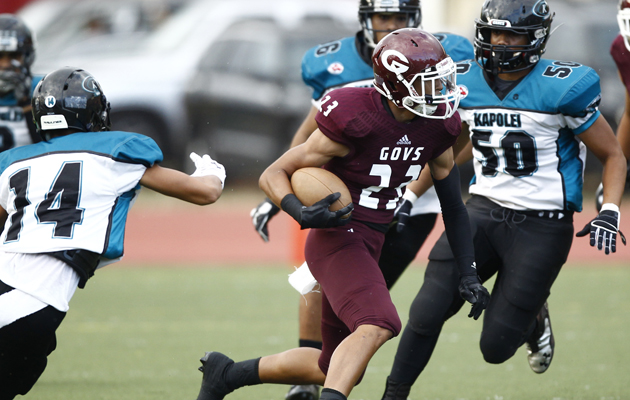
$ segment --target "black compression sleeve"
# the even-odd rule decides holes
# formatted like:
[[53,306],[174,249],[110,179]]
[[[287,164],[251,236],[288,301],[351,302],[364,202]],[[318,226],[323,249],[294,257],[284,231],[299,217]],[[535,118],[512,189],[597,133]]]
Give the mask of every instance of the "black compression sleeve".
[[298,198],[293,194],[288,194],[281,200],[281,208],[288,214],[292,217],[301,225],[301,211],[304,206]]
[[461,196],[460,181],[460,175],[457,165],[454,165],[449,175],[445,178],[441,180],[433,180],[434,185],[441,205],[446,234],[449,243],[456,260],[460,276],[477,274],[476,270],[473,266],[474,258],[474,250],[470,225],[469,217]]

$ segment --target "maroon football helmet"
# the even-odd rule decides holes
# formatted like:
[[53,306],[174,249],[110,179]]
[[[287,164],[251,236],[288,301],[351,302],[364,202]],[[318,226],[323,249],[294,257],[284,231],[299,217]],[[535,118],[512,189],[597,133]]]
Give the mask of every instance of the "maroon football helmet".
[[623,37],[626,48],[630,51],[630,0],[620,0],[619,4],[619,8],[617,18],[620,30],[620,32]]
[[[404,28],[390,33],[380,41],[373,53],[374,85],[377,91],[390,100],[399,108],[404,108],[418,115],[429,118],[446,119],[453,115],[463,94],[456,84],[456,65],[446,53],[438,39],[429,33],[417,28]],[[445,112],[436,112],[440,104],[445,104]]]

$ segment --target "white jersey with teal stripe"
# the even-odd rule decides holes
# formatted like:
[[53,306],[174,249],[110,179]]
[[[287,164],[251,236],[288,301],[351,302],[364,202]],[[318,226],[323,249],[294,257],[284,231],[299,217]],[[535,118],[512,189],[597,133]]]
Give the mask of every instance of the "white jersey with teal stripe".
[[589,128],[601,113],[597,109],[601,96],[599,77],[593,69],[577,63],[548,60],[542,60],[501,100],[490,88],[479,65],[473,61],[459,62],[457,83],[466,87],[468,96],[460,102],[459,111],[462,121],[468,124],[473,149],[475,176],[470,186],[470,193],[484,196],[502,206],[518,210],[559,210],[582,211],[583,172],[586,158],[586,148],[577,135]]
[[139,182],[147,168],[162,161],[162,152],[154,141],[147,136],[126,132],[115,131],[111,132],[81,132],[30,145],[8,150],[0,154],[0,205],[9,213],[1,237],[0,251],[33,254],[72,249],[86,249],[102,255],[106,259],[117,259],[123,255],[123,242],[127,214],[140,188]]
[[[318,107],[319,100],[328,92],[340,87],[372,87],[374,75],[372,66],[367,64],[361,56],[357,47],[357,36],[352,36],[311,48],[305,54],[302,61],[302,77],[305,83],[313,89],[312,100],[314,106]],[[461,36],[448,33],[434,33],[433,35],[440,41],[446,52],[454,61],[466,60],[474,56],[474,50],[469,40]],[[411,214],[437,213],[441,211],[435,190],[432,188],[415,203]]]

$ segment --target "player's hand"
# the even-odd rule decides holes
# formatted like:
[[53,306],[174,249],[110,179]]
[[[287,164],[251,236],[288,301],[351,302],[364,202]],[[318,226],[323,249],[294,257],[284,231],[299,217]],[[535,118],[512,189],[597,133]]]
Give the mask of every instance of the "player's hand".
[[205,154],[202,156],[200,156],[193,151],[190,155],[191,159],[195,165],[196,169],[194,173],[191,176],[195,177],[200,176],[209,176],[207,175],[217,176],[220,180],[223,189],[226,176],[226,172],[224,166],[211,158],[209,155]]
[[341,193],[337,192],[331,194],[309,207],[304,207],[301,209],[299,222],[302,229],[311,228],[327,228],[345,225],[350,222],[351,217],[343,218],[342,217],[353,211],[353,204],[352,203],[342,209],[335,211],[330,211],[329,206],[331,205],[341,197]]
[[477,275],[466,275],[460,277],[459,292],[462,298],[472,304],[472,308],[468,316],[477,320],[482,313],[483,310],[487,307],[490,300],[490,294],[480,281]]
[[403,230],[405,226],[408,221],[413,204],[410,200],[404,199],[394,213],[394,220],[397,220],[396,226],[396,230],[399,234]]
[[273,203],[270,199],[267,198],[262,202],[255,208],[251,210],[250,214],[254,227],[265,243],[269,241],[268,224],[269,220],[279,212],[280,208]]
[[580,231],[575,236],[582,237],[590,233],[590,246],[596,246],[600,250],[604,250],[605,254],[612,252],[616,252],[616,241],[618,232],[624,245],[626,245],[626,239],[623,233],[619,229],[619,211],[609,208],[617,208],[617,206],[607,203],[602,206],[602,210],[597,217],[592,220]]

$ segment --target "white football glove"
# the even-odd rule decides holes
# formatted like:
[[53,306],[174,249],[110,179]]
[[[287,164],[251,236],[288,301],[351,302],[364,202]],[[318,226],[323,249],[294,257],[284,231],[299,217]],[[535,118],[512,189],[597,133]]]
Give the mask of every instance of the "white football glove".
[[200,156],[193,151],[190,155],[191,160],[194,162],[196,169],[194,173],[190,176],[196,177],[197,176],[206,176],[210,175],[217,176],[220,180],[223,189],[224,186],[224,182],[226,178],[226,172],[224,166],[211,158],[209,155],[205,154],[202,156]]

